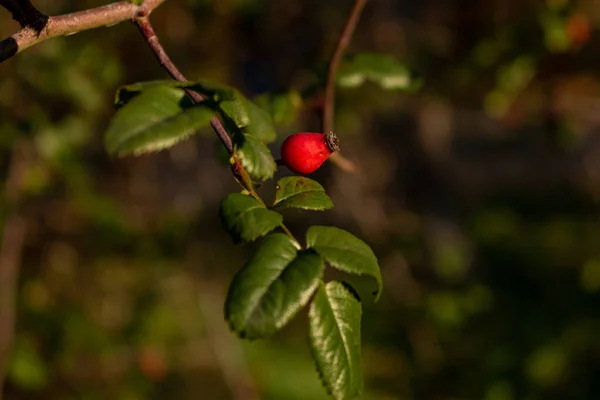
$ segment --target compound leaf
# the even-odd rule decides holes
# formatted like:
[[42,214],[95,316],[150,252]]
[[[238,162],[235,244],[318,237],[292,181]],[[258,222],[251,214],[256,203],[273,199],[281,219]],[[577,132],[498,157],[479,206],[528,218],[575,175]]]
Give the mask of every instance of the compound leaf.
[[317,286],[324,269],[324,260],[313,250],[297,251],[295,243],[284,234],[276,233],[267,236],[245,265],[233,279],[227,296],[225,313],[231,329],[240,336],[251,339],[262,338],[269,336],[285,325],[300,309],[306,305]]
[[238,193],[231,193],[221,203],[220,212],[221,219],[225,228],[230,234],[235,243],[249,242],[267,234],[281,224],[283,220],[282,216],[277,212],[267,209],[255,199],[249,196]]

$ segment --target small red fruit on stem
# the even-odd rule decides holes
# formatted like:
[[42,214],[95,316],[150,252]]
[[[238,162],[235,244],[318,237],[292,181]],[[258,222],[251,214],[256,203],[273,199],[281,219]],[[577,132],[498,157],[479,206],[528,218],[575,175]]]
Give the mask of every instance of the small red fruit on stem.
[[302,132],[287,137],[282,144],[281,151],[281,163],[294,172],[301,174],[309,174],[317,170],[333,152],[340,151],[339,141],[336,135],[332,132],[325,134],[320,133]]

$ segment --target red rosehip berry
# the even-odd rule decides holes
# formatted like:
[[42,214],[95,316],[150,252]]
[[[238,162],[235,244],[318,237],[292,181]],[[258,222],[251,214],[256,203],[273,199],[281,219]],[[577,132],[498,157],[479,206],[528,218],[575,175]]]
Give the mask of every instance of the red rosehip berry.
[[281,149],[281,163],[294,172],[301,174],[309,174],[317,170],[332,153],[336,151],[340,151],[339,142],[337,136],[332,132],[325,134],[320,133],[302,132],[287,137],[282,144]]

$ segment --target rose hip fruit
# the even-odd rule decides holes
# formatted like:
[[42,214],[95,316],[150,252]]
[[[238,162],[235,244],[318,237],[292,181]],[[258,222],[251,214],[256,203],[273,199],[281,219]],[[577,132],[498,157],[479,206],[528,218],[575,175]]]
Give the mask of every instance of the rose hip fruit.
[[281,163],[294,172],[301,174],[309,174],[317,170],[332,153],[336,151],[340,151],[339,142],[337,137],[332,131],[326,134],[307,132],[304,132],[291,135],[284,140],[281,147]]

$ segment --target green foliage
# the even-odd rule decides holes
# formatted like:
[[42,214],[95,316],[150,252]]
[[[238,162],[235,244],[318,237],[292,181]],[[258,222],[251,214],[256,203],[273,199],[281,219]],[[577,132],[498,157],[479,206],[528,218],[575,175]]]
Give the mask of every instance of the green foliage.
[[238,155],[242,165],[252,177],[261,180],[265,180],[271,178],[274,174],[277,167],[275,161],[266,145],[256,138],[251,135],[243,134],[235,134],[233,140],[235,153]]
[[276,133],[272,118],[266,111],[250,100],[244,99],[243,103],[250,120],[247,126],[240,127],[244,133],[252,136],[258,139],[264,143],[268,143],[274,141],[276,138]]
[[181,89],[161,85],[150,88],[129,101],[126,105],[119,109],[108,128],[105,139],[108,151],[112,154],[124,155],[131,154],[139,155],[139,154],[157,151],[170,147],[193,134],[196,130],[209,124],[214,112],[203,103],[190,107],[185,104],[185,92]]
[[309,300],[316,287],[324,269],[324,260],[312,250],[298,251],[294,242],[284,234],[275,233],[266,237],[257,250],[232,281],[226,301],[226,317],[232,330],[241,336],[251,339],[265,338],[284,326]]
[[191,89],[203,95],[212,101],[217,103],[222,113],[232,121],[236,127],[244,133],[250,134],[262,142],[267,143],[272,142],[276,137],[276,133],[272,119],[268,113],[256,104],[245,97],[237,90],[228,86],[205,80],[195,82],[189,86]]
[[[225,85],[210,81],[183,82],[171,81],[147,81],[124,86],[117,91],[114,102],[120,108],[111,123],[106,134],[106,144],[110,153],[122,155],[129,154],[139,154],[168,148],[192,134],[198,128],[208,124],[212,116],[211,110],[219,110],[223,115],[225,124],[230,128],[235,151],[243,166],[252,177],[259,180],[269,179],[276,171],[275,161],[265,144],[276,139],[276,132],[270,115],[260,107],[246,98],[237,90]],[[187,97],[182,88],[192,89],[205,97],[205,101],[195,105]]]
[[238,91],[224,92],[223,95],[217,95],[212,98],[218,102],[220,110],[233,121],[237,128],[242,128],[247,127],[250,123],[250,117],[246,105],[246,100],[240,95]]
[[[120,154],[136,154],[168,147],[190,134],[191,130],[209,123],[214,109],[220,111],[234,145],[233,154],[252,178],[262,180],[270,179],[276,171],[275,161],[265,143],[274,140],[276,136],[273,121],[269,112],[243,97],[237,90],[208,81],[180,83],[154,81],[125,86],[118,91],[115,103],[120,107],[105,136],[109,152]],[[288,323],[295,314],[307,304],[322,278],[326,261],[344,272],[375,277],[381,293],[381,277],[375,255],[366,244],[347,232],[336,228],[311,227],[307,235],[308,249],[302,250],[294,239],[280,233],[269,234],[231,282],[226,301],[225,315],[231,329],[241,337],[251,339],[268,337]],[[338,282],[321,289],[311,309],[311,340],[323,382],[337,400],[358,393],[363,385],[360,370],[360,304]],[[281,226],[284,220],[280,214],[267,208],[250,187],[245,187],[249,194],[230,193],[221,203],[220,214],[223,224],[235,243],[251,242]],[[286,177],[279,180],[272,208],[297,208],[311,210],[326,210],[334,206],[321,184],[304,177]],[[281,122],[292,118],[295,96],[267,100],[268,108]],[[196,91],[206,97],[202,103],[194,105],[187,99],[183,87]],[[338,326],[338,331],[332,331],[331,325]]]
[[283,220],[282,216],[277,212],[269,210],[257,200],[247,195],[236,193],[232,193],[222,201],[220,209],[220,214],[223,224],[232,237],[235,243],[249,242],[267,234],[281,224]]
[[118,89],[115,98],[115,106],[121,107],[141,92],[160,86],[166,86],[176,88],[186,88],[194,91],[202,95],[207,103],[212,107],[219,110],[232,121],[235,126],[245,133],[251,134],[263,142],[268,143],[274,141],[276,137],[276,133],[271,116],[262,108],[245,97],[236,89],[216,82],[205,80],[185,82],[180,82],[172,80],[158,80],[154,81],[140,82],[124,86]]
[[[347,232],[337,228],[314,226],[307,231],[307,250],[299,250],[295,240],[281,233],[270,234],[260,243],[258,248],[232,281],[226,300],[225,315],[231,329],[241,337],[251,339],[268,337],[284,326],[306,304],[317,287],[317,293],[310,307],[309,326],[311,345],[319,373],[324,385],[335,399],[352,399],[362,391],[362,378],[360,348],[360,331],[361,305],[353,290],[338,282],[321,283],[325,261],[343,271],[359,275],[366,274],[375,278],[378,285],[377,298],[381,292],[381,277],[377,260],[368,245]],[[305,177],[287,177],[279,179],[273,208],[290,207],[317,210],[331,208],[333,204],[320,184]],[[247,196],[236,194],[227,197],[222,203],[221,212],[226,227],[236,239],[241,233],[259,225],[258,216],[247,217],[245,210],[268,211],[257,201]],[[274,225],[262,227],[247,236],[253,238],[273,229]]]
[[333,208],[333,203],[321,185],[317,182],[308,178],[295,176],[293,177],[287,177],[280,179],[277,183],[274,206],[274,208],[297,208],[311,210],[324,210]]
[[48,384],[50,379],[49,375],[49,371],[32,343],[24,338],[17,339],[13,349],[11,360],[8,369],[8,377],[13,383],[29,390],[39,390]]
[[356,398],[362,391],[363,386],[361,360],[361,334],[360,330],[362,309],[361,304],[356,295],[340,282],[332,281],[326,285],[320,284],[310,308],[309,317],[309,332],[310,342],[316,362],[317,368],[326,388],[336,400],[343,400]]
[[154,80],[152,81],[137,82],[132,84],[122,86],[118,88],[115,94],[114,103],[117,108],[121,107],[128,103],[130,100],[144,91],[158,87],[163,87],[163,86],[175,88],[189,88],[193,83],[180,82],[175,80]]
[[270,114],[274,122],[281,125],[288,125],[295,121],[302,106],[303,102],[301,95],[296,90],[291,90],[283,93],[265,93],[254,99],[255,102]]
[[[598,94],[598,24],[593,1],[551,0],[525,3],[504,1],[494,4],[502,9],[502,19],[488,7],[468,7],[455,1],[446,6],[460,11],[431,19],[439,2],[412,2],[413,13],[367,13],[350,48],[392,52],[397,60],[426,73],[427,94],[404,99],[384,90],[364,72],[355,73],[367,88],[336,92],[336,130],[349,142],[352,158],[363,166],[361,177],[334,175],[342,210],[320,216],[364,229],[391,281],[382,306],[370,306],[363,319],[365,400],[429,398],[481,398],[486,400],[598,398],[598,368],[592,357],[600,350],[597,312],[600,288],[597,151],[595,104]],[[291,400],[322,399],[324,394],[301,336],[303,309],[273,341],[242,341],[243,354],[236,354],[235,336],[223,332],[221,288],[226,287],[250,249],[233,249],[216,232],[215,200],[234,190],[226,169],[231,157],[214,135],[174,148],[172,152],[148,160],[107,160],[99,139],[112,111],[111,98],[117,85],[164,75],[134,28],[127,24],[51,39],[0,65],[0,181],[5,182],[13,156],[24,143],[27,157],[20,173],[21,199],[16,208],[28,226],[17,295],[16,337],[4,390],[11,399],[110,398],[231,398],[229,387],[248,389],[248,397]],[[182,3],[174,9],[156,9],[151,17],[170,55],[190,77],[207,77],[263,91],[290,82],[305,97],[286,89],[252,98],[287,134],[316,125],[324,82],[310,76],[311,55],[328,55],[335,40],[307,41],[342,30],[340,13],[351,5],[341,0],[311,3],[313,17],[297,19],[301,0],[286,2],[202,0]],[[223,121],[236,119],[227,130],[235,135],[249,134],[265,144],[234,88],[202,81],[206,104]],[[161,81],[136,84],[144,90],[122,89],[119,108],[153,86],[192,87],[194,82]],[[8,35],[18,28],[7,12],[0,12],[0,25]],[[73,13],[74,2],[53,2],[52,14]],[[293,233],[307,224],[292,211],[288,226]],[[221,168],[209,158],[217,144],[227,162]],[[362,295],[363,281],[352,276],[350,281]],[[4,205],[0,211],[3,222],[12,211]],[[98,2],[76,2],[81,10]],[[284,48],[302,39],[301,48]],[[251,245],[258,252],[263,237]],[[341,68],[353,67],[351,57]]]
[[377,259],[370,247],[364,242],[348,232],[337,227],[317,226],[309,227],[306,237],[308,247],[313,249],[319,253],[332,266],[340,270],[351,274],[362,275],[369,275],[377,281],[376,302],[382,292],[382,279]]
[[[241,337],[251,339],[266,338],[281,329],[302,309],[307,306],[318,289],[310,310],[310,334],[312,350],[324,385],[336,399],[351,398],[361,392],[360,328],[361,306],[352,289],[337,282],[323,283],[326,263],[345,272],[375,277],[381,294],[381,277],[375,256],[367,245],[347,232],[314,226],[308,230],[306,247],[302,247],[283,223],[283,218],[276,210],[287,208],[322,211],[333,208],[333,202],[319,183],[304,177],[286,177],[279,180],[272,206],[267,207],[256,191],[253,180],[262,181],[272,178],[278,168],[266,144],[277,140],[275,125],[290,125],[299,115],[304,102],[298,91],[266,93],[251,101],[235,88],[208,80],[184,82],[158,80],[129,84],[118,89],[114,103],[117,109],[105,134],[105,147],[111,155],[139,155],[169,148],[207,126],[217,116],[232,139],[233,148],[227,156],[244,193],[230,193],[221,203],[219,212],[223,225],[235,243],[248,243],[263,237],[254,252],[231,282],[225,305],[225,317],[232,331]],[[72,137],[64,132],[78,133],[88,128],[81,120],[67,120],[50,131],[42,131],[36,139],[41,154],[56,165],[64,174],[70,189],[77,193],[78,211],[85,214],[101,235],[110,236],[111,245],[133,242],[134,246],[150,250],[146,258],[159,257],[152,240],[146,237],[138,241],[115,202],[94,195],[84,170],[80,169],[71,155],[91,137],[83,133]],[[177,331],[172,329],[178,319],[163,305],[148,305],[149,311],[137,321],[138,328],[126,333],[139,347],[139,354],[132,357],[145,377],[152,381],[166,377],[167,359],[160,347],[179,339]],[[112,346],[108,331],[98,330],[95,324],[104,324],[115,331],[131,329],[124,324],[133,316],[135,299],[127,299],[128,306],[123,308],[107,306],[115,314],[99,311],[93,322],[83,318],[66,318],[56,324],[67,323],[70,333],[77,331],[76,339],[68,340],[78,348],[91,348],[102,353]],[[406,89],[397,65],[387,62],[385,68],[373,68],[377,60],[369,55],[357,57],[341,74],[341,83],[347,87],[356,86],[348,81],[370,80],[387,89]],[[23,388],[45,387],[50,381],[47,370],[32,346],[20,346],[10,371],[12,382]],[[32,163],[25,171],[27,194],[35,195],[47,190],[53,183],[50,173],[43,173],[45,165]],[[102,103],[100,95],[93,97],[94,90],[84,78],[77,83],[86,87],[77,97],[90,110]],[[46,308],[51,302],[44,293],[45,285],[30,288],[32,298]],[[174,234],[175,226],[185,232],[185,223],[177,223],[164,231],[180,239],[184,235]],[[171,155],[174,163],[185,157],[174,151]],[[193,102],[191,90],[202,96],[201,101]],[[119,276],[112,274],[106,280],[118,280]],[[66,368],[77,370],[72,361]],[[279,228],[286,233],[272,233]],[[66,69],[61,76],[70,76]],[[107,358],[114,355],[107,351]]]
[[420,82],[409,69],[394,58],[388,55],[369,53],[362,53],[356,55],[345,65],[340,70],[337,77],[337,82],[338,86],[346,88],[355,88],[360,86],[369,81],[378,85],[385,90],[404,91],[411,91],[415,90],[420,86]]

